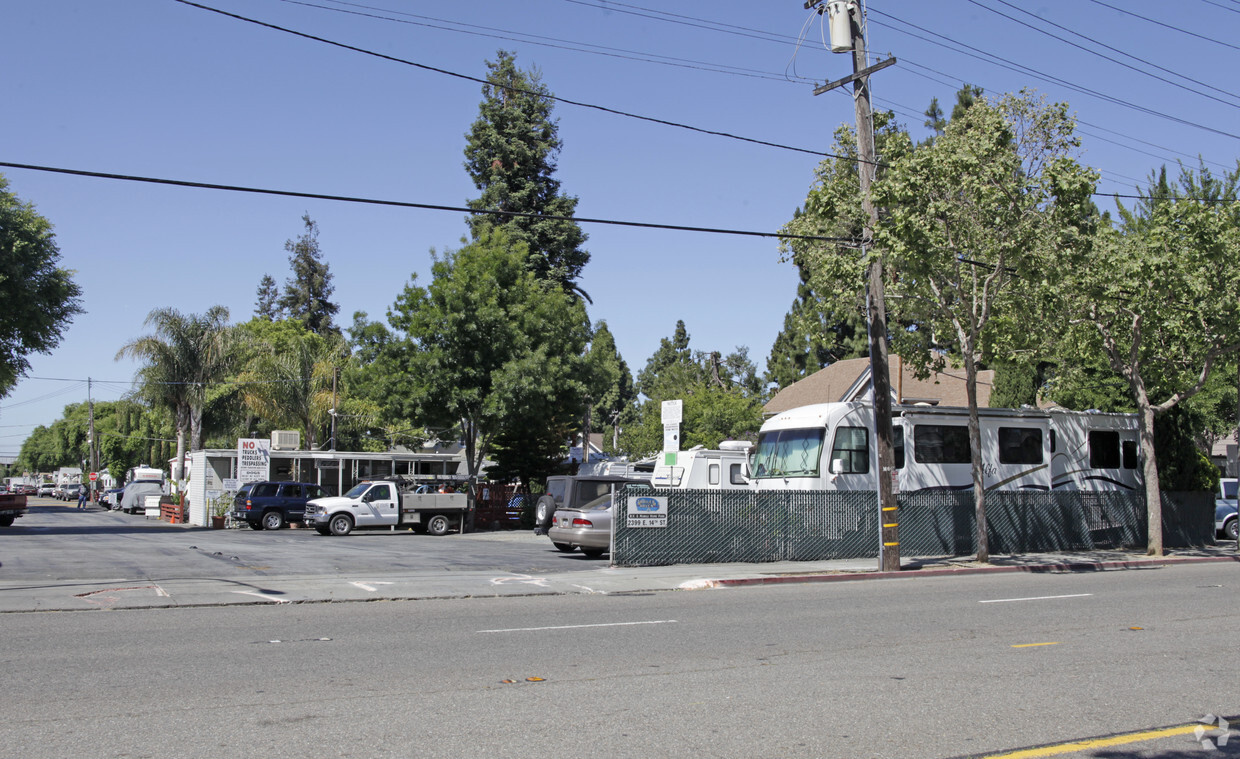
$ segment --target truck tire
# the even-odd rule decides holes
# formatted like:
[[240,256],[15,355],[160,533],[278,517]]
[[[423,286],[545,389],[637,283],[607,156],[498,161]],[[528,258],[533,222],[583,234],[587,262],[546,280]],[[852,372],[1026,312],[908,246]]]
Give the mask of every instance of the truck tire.
[[262,517],[262,528],[268,530],[279,530],[285,526],[285,520],[281,512],[275,510],[271,510],[264,513]]
[[437,514],[430,517],[426,524],[426,531],[430,534],[436,536],[441,536],[447,534],[451,525],[449,518],[441,514]]
[[329,524],[329,530],[330,534],[338,536],[348,535],[352,530],[354,525],[351,516],[347,514],[338,514],[331,517]]
[[12,526],[16,518],[12,515],[4,515],[0,517],[0,527],[7,527]]
[[534,516],[535,520],[535,526],[544,529],[548,528],[555,510],[555,502],[553,498],[549,496],[541,496],[536,504]]
[[1240,519],[1234,518],[1224,523],[1224,533],[1228,540],[1236,541],[1240,535]]

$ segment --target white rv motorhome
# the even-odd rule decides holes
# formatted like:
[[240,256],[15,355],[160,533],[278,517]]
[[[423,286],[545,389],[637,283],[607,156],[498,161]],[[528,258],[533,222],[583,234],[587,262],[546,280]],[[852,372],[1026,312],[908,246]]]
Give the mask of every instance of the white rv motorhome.
[[748,453],[752,444],[746,441],[722,441],[718,449],[706,449],[700,446],[684,451],[662,453],[653,470],[652,483],[656,488],[669,488],[723,490],[752,489],[748,473]]
[[[1142,487],[1136,415],[1029,409],[985,409],[979,409],[985,489],[990,490],[1076,490],[1087,491],[1134,490]],[[869,402],[839,402],[795,408],[768,419],[761,428],[750,475],[759,490],[875,490],[874,412]],[[895,486],[901,493],[928,490],[965,490],[972,487],[971,450],[968,440],[968,409],[924,406],[893,406],[893,444],[895,456]]]

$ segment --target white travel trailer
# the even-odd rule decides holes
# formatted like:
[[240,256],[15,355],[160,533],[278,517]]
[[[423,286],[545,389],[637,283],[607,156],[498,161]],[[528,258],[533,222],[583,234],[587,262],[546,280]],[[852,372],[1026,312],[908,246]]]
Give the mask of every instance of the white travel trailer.
[[656,488],[667,488],[723,490],[751,489],[751,483],[747,472],[748,454],[752,444],[746,441],[722,441],[718,449],[706,449],[700,446],[686,451],[663,452],[653,470],[652,483]]
[[[1141,487],[1136,415],[1062,410],[979,409],[985,489],[990,490],[1074,490],[1089,491],[1134,490]],[[839,402],[794,408],[769,419],[761,428],[750,475],[759,490],[875,490],[874,410],[868,402]],[[967,409],[924,406],[893,406],[895,486],[899,492],[971,489],[972,481]]]

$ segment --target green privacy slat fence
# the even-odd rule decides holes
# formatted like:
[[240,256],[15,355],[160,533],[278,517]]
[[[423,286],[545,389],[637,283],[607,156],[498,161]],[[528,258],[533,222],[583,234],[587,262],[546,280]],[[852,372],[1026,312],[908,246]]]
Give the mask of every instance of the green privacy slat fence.
[[[742,562],[804,561],[852,558],[878,558],[877,496],[869,492],[811,491],[768,492],[687,490],[656,490],[652,495],[668,497],[667,527],[628,527],[626,518],[630,499],[651,495],[650,490],[617,493],[612,564],[623,566]],[[996,492],[987,494],[987,516],[990,552],[997,554],[1144,546],[1147,533],[1143,493]],[[919,492],[899,495],[901,556],[969,555],[976,552],[974,503],[971,492]],[[1213,539],[1213,503],[1208,494],[1163,494],[1164,546],[1175,547],[1204,544]]]

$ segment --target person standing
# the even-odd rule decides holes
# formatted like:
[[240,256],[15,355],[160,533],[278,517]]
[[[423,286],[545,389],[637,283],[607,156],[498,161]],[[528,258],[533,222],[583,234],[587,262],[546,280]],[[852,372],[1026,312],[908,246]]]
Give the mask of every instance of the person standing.
[[88,490],[85,483],[79,483],[78,490],[78,510],[86,510],[86,505]]

